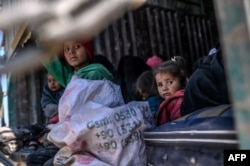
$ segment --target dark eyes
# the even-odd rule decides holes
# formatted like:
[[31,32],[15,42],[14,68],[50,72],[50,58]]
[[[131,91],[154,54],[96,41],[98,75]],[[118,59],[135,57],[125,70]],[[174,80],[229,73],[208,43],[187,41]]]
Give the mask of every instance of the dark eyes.
[[173,82],[174,81],[167,81],[167,85],[171,85]]
[[[78,44],[76,45],[75,45],[71,48],[74,50],[76,50],[80,48],[82,46]],[[65,47],[64,50],[64,52],[68,53],[70,51],[70,47]]]
[[69,48],[64,48],[64,52],[69,52]]
[[156,85],[159,87],[162,87],[163,85],[164,84],[160,83]]
[[[167,81],[166,84],[168,86],[169,86],[174,82],[172,81]],[[162,83],[158,83],[157,86],[158,87],[162,87],[164,85]]]

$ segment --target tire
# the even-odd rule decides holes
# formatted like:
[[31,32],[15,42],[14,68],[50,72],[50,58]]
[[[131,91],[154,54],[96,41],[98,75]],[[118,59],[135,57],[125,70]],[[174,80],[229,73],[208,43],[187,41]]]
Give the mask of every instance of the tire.
[[0,154],[0,166],[14,166],[14,164],[7,158],[5,156],[1,151]]

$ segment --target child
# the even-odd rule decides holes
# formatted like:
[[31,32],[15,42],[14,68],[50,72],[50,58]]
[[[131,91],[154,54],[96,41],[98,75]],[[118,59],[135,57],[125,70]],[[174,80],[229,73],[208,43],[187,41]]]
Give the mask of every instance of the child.
[[[93,41],[88,41],[84,42],[75,40],[68,40],[63,43],[63,56],[59,58],[60,57],[55,57],[46,63],[44,65],[49,73],[64,87],[66,87],[74,74],[84,79],[95,80],[101,80],[105,79],[109,80],[113,80],[113,76],[103,65],[99,64],[92,64],[93,56]],[[54,145],[53,146],[49,146],[39,150],[33,153],[28,156],[26,162],[27,166],[36,165],[52,165],[54,155],[58,152],[58,148]]]
[[156,118],[156,114],[160,104],[163,100],[158,94],[157,89],[155,83],[154,76],[152,71],[145,71],[139,76],[136,82],[136,90],[138,95],[138,99],[141,100],[147,100],[149,103],[150,108],[153,115],[154,119]]
[[63,44],[63,55],[60,59],[56,57],[50,61],[45,64],[44,64],[49,73],[54,76],[55,80],[56,80],[64,87],[66,87],[69,82],[74,74],[84,79],[97,80],[101,80],[105,79],[109,80],[113,80],[113,76],[103,65],[95,63],[96,64],[92,64],[93,56],[93,43],[92,41],[88,41],[84,42],[75,40],[68,40],[70,41],[65,41]]
[[178,58],[175,57],[170,60],[164,62],[154,71],[154,75],[159,95],[165,100],[160,104],[160,105],[159,109],[157,113],[156,124],[159,125],[169,122],[178,118],[181,116],[180,111],[181,104],[183,100],[184,90],[187,80],[188,75],[187,74],[186,66],[186,62],[184,58],[182,58],[178,57]]
[[[46,118],[46,124],[54,124],[58,122],[59,121],[58,114],[58,108],[59,100],[62,95],[64,91],[64,89],[54,78],[50,73],[47,73],[47,83],[44,88],[43,91],[41,99],[41,105],[44,112],[44,114]],[[26,157],[30,157],[28,158],[27,165],[33,164],[34,165],[37,161],[39,166],[40,162],[41,158],[36,158],[36,155],[40,156],[39,155],[39,150],[44,148],[40,146],[45,144],[46,143],[50,144],[49,143],[46,138],[47,134],[50,130],[46,128],[47,126],[43,128],[43,125],[32,125],[30,130],[32,134],[37,132],[37,136],[33,138],[29,141],[29,145],[28,148],[24,148],[22,149],[18,152],[13,154],[12,157],[15,161],[15,159],[23,158],[24,161]],[[58,149],[56,147],[49,150],[52,151],[52,155],[50,156],[51,152],[48,151],[46,152],[48,156],[53,157],[54,153],[56,153]],[[20,156],[24,156],[25,157],[20,157]]]
[[57,123],[58,121],[58,108],[59,100],[62,95],[64,91],[64,89],[54,78],[51,74],[47,73],[47,83],[44,88],[43,91],[41,101],[42,108],[44,112],[44,114],[46,118],[46,122],[49,123]]
[[121,90],[125,103],[127,103],[131,101],[135,101],[136,99],[136,93],[135,85],[136,81],[140,74],[141,74],[145,71],[151,70],[151,69],[142,58],[138,56],[128,55],[127,56],[123,56],[120,58],[117,70],[117,84],[119,84],[121,88]]

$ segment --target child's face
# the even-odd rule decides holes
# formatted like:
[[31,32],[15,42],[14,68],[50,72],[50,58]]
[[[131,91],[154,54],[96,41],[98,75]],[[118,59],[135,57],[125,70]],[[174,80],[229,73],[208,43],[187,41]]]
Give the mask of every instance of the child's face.
[[178,78],[173,76],[172,74],[168,73],[159,73],[155,75],[156,83],[158,91],[159,94],[162,98],[167,99],[171,96],[176,92],[181,89],[182,89],[182,87]]
[[142,92],[141,89],[138,89],[137,91],[140,96],[139,96],[141,100],[147,100],[149,98],[149,94],[145,92]]
[[61,85],[56,81],[52,75],[48,74],[47,76],[48,86],[50,90],[54,92],[55,91],[59,90],[61,87]]
[[67,62],[70,66],[74,67],[75,70],[78,70],[85,66],[89,64],[89,60],[88,56],[84,47],[80,42],[76,41],[66,41],[64,44],[64,55]]

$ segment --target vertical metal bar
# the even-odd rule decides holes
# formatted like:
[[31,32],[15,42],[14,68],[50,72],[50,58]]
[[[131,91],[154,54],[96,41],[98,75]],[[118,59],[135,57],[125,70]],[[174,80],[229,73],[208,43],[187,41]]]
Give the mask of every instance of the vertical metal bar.
[[198,44],[200,47],[200,52],[198,56],[200,57],[206,55],[206,50],[205,52],[203,38],[201,30],[201,18],[197,17],[199,18],[196,18],[197,30]]
[[189,52],[190,50],[189,54],[191,59],[191,63],[194,64],[195,58],[194,49],[194,45],[192,32],[191,23],[190,18],[191,20],[190,16],[185,16],[185,20],[187,28],[188,40]]
[[173,25],[172,12],[170,11],[167,13],[168,17],[169,25],[171,40],[172,55],[170,56],[175,56],[176,54],[175,39],[175,31]]
[[120,40],[118,28],[117,22],[114,22],[112,26],[113,33],[115,46],[114,47],[114,53],[111,59],[109,59],[112,64],[115,64],[116,67],[115,61],[116,63],[117,59],[120,59],[121,55]]
[[214,0],[215,7],[219,30],[221,38],[223,53],[225,64],[228,82],[230,88],[232,103],[234,110],[234,116],[236,124],[236,128],[238,132],[238,136],[240,143],[240,149],[250,149],[250,134],[249,130],[250,126],[250,79],[249,75],[250,67],[250,55],[249,57],[250,49],[250,40],[249,38],[245,12],[244,9],[244,4],[242,0]]
[[130,12],[128,14],[129,25],[131,38],[132,51],[134,56],[138,56],[137,51],[137,45],[136,41],[134,23],[133,14],[134,13]]
[[166,55],[163,56],[170,56],[170,53],[169,40],[167,33],[169,31],[167,25],[166,26],[166,21],[167,21],[165,16],[165,12],[163,9],[161,12],[161,22],[163,30],[163,36],[164,44]]
[[[34,114],[38,115],[33,118],[32,119],[32,124],[38,123],[42,123],[42,117],[40,113],[37,108],[37,104],[36,101],[38,100],[37,95],[37,91],[36,86],[38,86],[38,84],[36,84],[35,76],[34,73],[31,73],[28,80],[27,81],[30,86],[27,88],[29,88],[28,95],[29,99],[28,97],[29,109]],[[29,116],[31,115],[30,113]],[[41,118],[38,118],[39,117]]]
[[153,27],[153,26],[152,22],[153,24],[152,17],[150,12],[150,8],[146,8],[147,23],[148,23],[149,36],[150,42],[149,40],[151,49],[151,54],[154,54],[155,52],[154,41],[154,37],[152,29]]
[[154,19],[155,27],[156,31],[155,32],[157,41],[157,45],[159,50],[157,51],[161,56],[163,53],[163,47],[161,39],[162,32],[161,34],[159,23],[159,9],[154,9]]
[[123,17],[121,20],[121,24],[122,38],[123,48],[124,50],[123,55],[129,55],[128,43],[127,34],[126,25],[126,21]]
[[104,55],[103,54],[103,52],[101,48],[100,37],[100,35],[99,35],[95,37],[94,40],[94,50],[95,48],[94,52],[95,50],[95,55],[98,54]]
[[[18,115],[14,118],[16,118],[15,125],[18,126],[21,122],[23,118],[22,117],[22,112],[20,111],[16,111],[19,110],[21,107],[22,109],[22,104],[20,103],[22,103],[20,99],[21,99],[20,94],[21,94],[19,89],[23,87],[23,83],[22,78],[24,77],[20,76],[16,76],[18,77],[14,80],[17,82],[14,82],[14,86],[16,87],[13,91],[13,93],[16,97],[15,102],[16,106],[16,110],[12,110]],[[30,115],[30,113],[28,109],[26,104],[24,108],[25,109],[29,112]],[[24,93],[22,93],[23,98],[25,95],[25,97],[27,96],[25,91]]]
[[194,42],[193,45],[194,43],[194,48],[195,52],[194,50],[193,54],[195,58],[193,59],[197,59],[198,56],[199,58],[199,52],[198,37],[196,28],[195,17],[193,16],[192,15],[191,20],[192,30]]
[[192,55],[193,55],[194,52],[193,47],[192,36],[191,32],[192,34],[190,22],[190,17],[186,15],[185,18],[186,29],[188,37],[188,42],[189,52],[190,58],[188,59],[191,59],[192,64],[194,63],[194,59]]
[[179,28],[180,21],[178,17],[178,13],[176,13],[178,12],[174,13],[174,19],[176,27],[175,25],[176,29],[177,37],[178,48],[178,51],[181,57],[182,55],[183,57],[183,49],[181,39],[180,30],[180,26]]
[[209,40],[208,40],[210,45],[209,48],[212,48],[213,47],[215,43],[214,42],[214,38],[212,33],[211,24],[210,20],[205,21],[207,22],[208,32],[209,36],[208,34],[209,38]]
[[209,47],[208,41],[207,30],[206,22],[204,18],[202,20],[202,28],[204,39],[204,43],[206,52],[207,54],[210,48]]
[[[17,116],[17,122],[19,126],[22,122],[22,125],[28,125],[29,123],[29,116],[27,116],[27,112],[29,112],[29,115],[33,114],[34,112],[30,110],[29,105],[30,104],[28,100],[28,96],[29,96],[27,89],[29,89],[29,87],[27,83],[27,75],[20,75],[22,76],[18,76],[17,82],[14,83],[17,84],[18,84],[18,88],[17,88],[14,90],[17,95],[17,110],[14,111],[18,111],[19,116]],[[35,115],[37,116],[36,112]]]
[[9,108],[8,113],[8,118],[10,119],[4,119],[5,125],[8,126],[17,126],[16,123],[16,117],[18,117],[18,112],[16,112],[17,108],[17,104],[16,101],[17,99],[18,101],[17,96],[15,93],[16,86],[15,85],[16,79],[13,78],[13,76],[9,78],[9,81],[7,89],[8,93],[8,98],[12,98],[12,100],[8,100],[8,102],[7,100]]
[[109,27],[105,29],[107,30],[104,31],[104,39],[105,43],[104,41],[106,53],[105,57],[106,56],[109,60],[111,56],[111,52],[110,39]]

